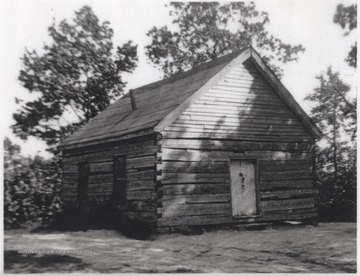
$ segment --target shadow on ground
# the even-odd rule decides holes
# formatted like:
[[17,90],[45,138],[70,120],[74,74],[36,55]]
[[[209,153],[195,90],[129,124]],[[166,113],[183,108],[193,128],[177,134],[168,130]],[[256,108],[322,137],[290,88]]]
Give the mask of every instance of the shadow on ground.
[[16,273],[40,273],[71,272],[85,269],[87,265],[79,258],[63,255],[52,254],[50,255],[28,254],[21,254],[14,250],[4,250],[4,268],[5,272],[9,270]]

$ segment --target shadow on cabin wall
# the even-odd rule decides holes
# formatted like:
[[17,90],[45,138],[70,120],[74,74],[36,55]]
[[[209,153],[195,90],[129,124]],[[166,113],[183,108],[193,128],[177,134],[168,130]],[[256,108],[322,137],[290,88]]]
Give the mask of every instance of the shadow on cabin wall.
[[[220,100],[212,92],[211,96],[215,99],[208,98],[209,92],[196,103],[211,107],[206,114],[199,114],[207,117],[204,121],[204,131],[203,136],[191,138],[190,130],[182,133],[183,139],[199,139],[202,150],[211,153],[228,151],[229,156],[234,154],[247,156],[247,152],[256,151],[267,151],[261,148],[262,142],[285,142],[289,141],[299,142],[309,135],[293,130],[295,126],[300,125],[287,107],[282,108],[285,103],[276,95],[272,95],[271,91],[265,90],[264,86],[270,86],[265,79],[259,83],[259,73],[251,62],[247,61],[243,65],[249,72],[250,76],[246,79],[249,93],[239,93],[234,97],[230,97],[237,92],[223,91],[225,97]],[[217,181],[216,175],[229,175],[229,161],[216,162],[217,166],[216,170],[208,169],[212,166],[198,166],[199,163],[211,163],[215,160],[209,159],[191,163],[201,171],[190,171],[193,175],[193,183],[185,181],[178,183],[173,183],[173,195],[182,195],[181,199],[172,205],[164,206],[165,211],[169,217],[192,217],[190,209],[190,214],[186,214],[180,209],[192,201],[192,195],[219,195],[230,192],[230,182],[224,183]],[[230,200],[217,200],[209,202],[202,213],[198,212],[193,216],[210,215],[226,217],[231,221],[232,214]],[[239,141],[239,143],[256,142],[255,146],[245,151],[240,145],[238,149],[226,147],[226,141]],[[271,154],[273,160],[278,160],[294,159],[293,154],[284,150],[278,150],[277,154]],[[219,185],[228,186],[222,191],[215,189],[199,189],[200,184],[212,186]],[[209,147],[210,139],[223,140],[225,147]],[[213,179],[206,182],[201,182],[202,173],[213,174]],[[218,209],[209,207],[210,204],[217,205],[222,207]],[[233,81],[234,86],[241,86],[241,82]],[[190,157],[184,162],[177,162],[183,164],[190,163]],[[224,204],[228,204],[229,208],[223,209]],[[177,173],[182,173],[180,165]],[[216,116],[218,119],[210,120]],[[222,105],[221,109],[216,105]],[[222,114],[218,110],[224,110]]]

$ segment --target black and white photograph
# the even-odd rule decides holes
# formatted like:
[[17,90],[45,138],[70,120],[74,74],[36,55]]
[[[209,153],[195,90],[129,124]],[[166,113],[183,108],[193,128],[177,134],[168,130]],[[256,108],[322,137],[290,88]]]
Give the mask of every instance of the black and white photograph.
[[6,274],[34,274],[155,273],[170,274],[205,273],[357,273],[357,0],[263,0],[239,2],[178,2],[135,0],[0,0],[0,84],[2,88],[1,129],[3,143],[2,172],[3,261],[2,272]]

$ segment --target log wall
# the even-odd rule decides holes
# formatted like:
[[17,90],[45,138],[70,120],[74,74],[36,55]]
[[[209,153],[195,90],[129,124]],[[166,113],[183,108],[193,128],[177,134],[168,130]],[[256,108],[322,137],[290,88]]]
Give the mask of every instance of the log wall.
[[[158,154],[158,173],[157,182],[161,204],[157,211],[159,216],[158,223],[159,231],[165,231],[169,228],[187,225],[199,225],[264,221],[309,219],[317,216],[316,201],[316,192],[313,186],[313,170],[314,162],[313,153],[314,139],[300,121],[283,102],[273,89],[249,61],[241,65],[235,66],[229,74],[181,114],[179,118],[161,132],[163,138],[159,142],[162,151]],[[233,218],[231,208],[231,193],[229,165],[230,157],[254,158],[258,160],[259,168],[259,204],[261,216],[249,218]]]
[[125,192],[126,204],[124,211],[128,217],[143,221],[155,221],[156,216],[155,168],[157,147],[155,139],[152,135],[145,138],[139,138],[122,142],[110,144],[103,146],[67,151],[63,151],[63,188],[62,197],[65,207],[76,206],[77,202],[78,170],[78,164],[82,162],[88,162],[89,169],[88,196],[90,205],[97,204],[101,205],[109,203],[113,192],[114,175],[113,170],[114,157],[122,155],[126,155],[126,188]]

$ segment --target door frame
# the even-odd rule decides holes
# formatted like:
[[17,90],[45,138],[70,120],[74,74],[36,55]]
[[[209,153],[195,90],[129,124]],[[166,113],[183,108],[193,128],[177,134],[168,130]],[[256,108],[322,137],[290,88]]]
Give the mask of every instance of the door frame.
[[[250,218],[259,217],[261,216],[260,201],[260,185],[259,181],[260,177],[259,172],[259,160],[256,158],[249,157],[243,156],[230,156],[228,161],[229,167],[230,190],[231,191],[232,180],[231,177],[231,161],[234,160],[250,160],[254,161],[255,179],[255,185],[256,203],[256,207],[257,211],[255,215],[247,216],[236,216],[232,215],[233,218],[240,218],[238,219],[245,218]],[[232,207],[232,195],[230,198],[231,205]]]

